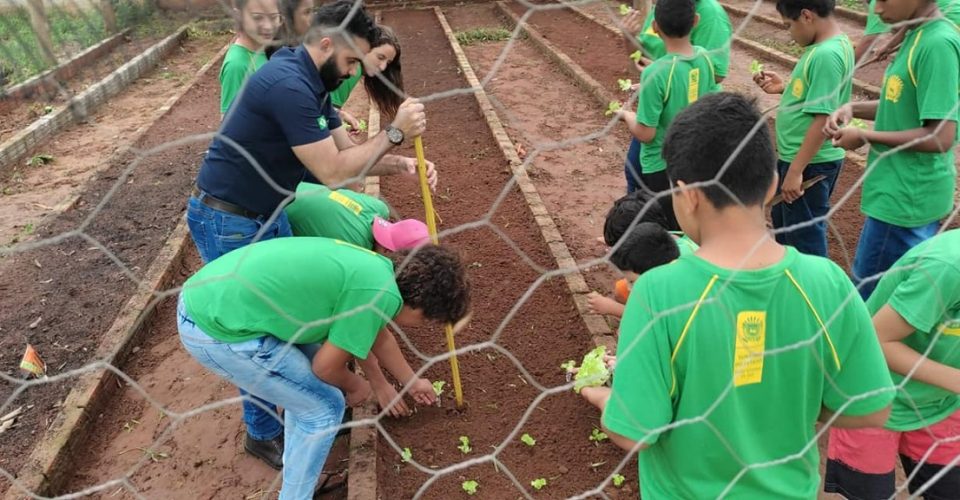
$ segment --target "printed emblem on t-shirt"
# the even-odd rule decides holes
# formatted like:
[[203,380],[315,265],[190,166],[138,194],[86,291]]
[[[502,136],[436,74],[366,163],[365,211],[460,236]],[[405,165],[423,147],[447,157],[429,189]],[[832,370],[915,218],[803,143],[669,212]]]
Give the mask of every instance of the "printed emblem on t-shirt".
[[903,80],[897,75],[890,75],[885,82],[885,100],[895,103],[899,101],[903,88]]
[[699,74],[700,76],[699,68],[695,68],[690,71],[688,80],[688,103],[693,103],[698,99],[699,93]]
[[652,24],[648,27],[648,28],[646,32],[643,34],[647,35],[652,36],[659,38],[659,34],[654,30]]
[[332,191],[329,196],[330,199],[338,203],[354,213],[354,215],[359,215],[362,211],[362,207],[359,203],[340,193],[335,191]]
[[960,318],[956,318],[954,319],[945,321],[942,325],[942,330],[943,334],[947,335],[956,336],[960,336]]
[[762,379],[765,343],[766,311],[740,311],[737,316],[737,322],[734,361],[734,385],[739,386],[760,383]]
[[322,116],[317,118],[317,123],[320,128],[324,130],[328,128],[328,122],[326,116]]
[[799,77],[793,81],[792,88],[792,95],[796,98],[801,98],[803,94],[804,90],[804,86],[803,82]]

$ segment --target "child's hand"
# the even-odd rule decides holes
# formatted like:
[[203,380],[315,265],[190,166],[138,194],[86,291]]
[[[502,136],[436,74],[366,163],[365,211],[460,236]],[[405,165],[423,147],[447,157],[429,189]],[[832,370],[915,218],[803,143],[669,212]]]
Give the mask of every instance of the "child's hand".
[[784,178],[781,188],[781,190],[784,202],[790,204],[800,198],[804,193],[802,185],[803,181],[803,172],[790,168]]
[[418,378],[412,385],[409,392],[416,402],[425,405],[434,405],[436,402],[436,394],[430,381],[425,378]]
[[636,112],[622,109],[616,112],[617,117],[622,120],[628,125],[636,122]]
[[843,105],[834,112],[829,115],[824,126],[823,133],[828,137],[837,137],[841,129],[852,121],[853,117],[853,112],[852,107],[849,103]]
[[596,292],[591,292],[588,296],[588,305],[590,312],[597,314],[615,315],[622,306],[614,300],[604,296]]
[[389,406],[392,401],[397,397],[398,393],[395,387],[389,383],[373,385],[373,391],[378,403],[380,407],[386,410],[389,415],[395,418],[399,418],[405,416],[409,416],[411,412],[405,401],[401,397],[394,406]]
[[583,387],[580,392],[581,396],[589,403],[602,411],[604,410],[611,393],[611,388],[602,386],[597,387]]
[[856,127],[844,127],[836,134],[832,140],[832,145],[848,150],[855,150],[863,146],[867,142],[863,136],[863,130]]
[[606,366],[608,370],[613,371],[615,367],[617,357],[614,355],[605,355],[603,359]]
[[785,88],[784,81],[776,72],[768,71],[761,71],[754,75],[753,79],[758,86],[765,92],[769,94],[782,94]]
[[635,10],[633,10],[623,18],[622,23],[623,32],[632,38],[636,36],[641,30],[645,21],[645,13]]

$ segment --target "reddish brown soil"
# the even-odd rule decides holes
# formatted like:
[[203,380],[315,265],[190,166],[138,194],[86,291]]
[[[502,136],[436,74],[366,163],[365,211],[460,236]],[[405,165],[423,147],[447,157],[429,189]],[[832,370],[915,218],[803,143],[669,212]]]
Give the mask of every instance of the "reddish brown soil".
[[[632,50],[627,51],[623,38],[604,30],[600,31],[593,28],[594,23],[567,9],[534,12],[526,21],[534,27],[549,41],[568,56],[609,91],[616,95],[620,93],[617,83],[618,79],[631,78],[637,80],[636,70],[627,56]],[[520,16],[527,12],[527,7],[519,3],[511,2],[507,6]],[[598,54],[616,54],[624,57],[615,59],[604,57],[597,57]],[[553,3],[545,0],[533,3]]]
[[[443,239],[459,250],[468,264],[473,285],[473,322],[457,336],[461,347],[496,339],[498,345],[516,359],[516,364],[502,352],[490,347],[460,356],[467,410],[456,412],[451,397],[445,395],[442,408],[421,408],[413,418],[401,421],[382,421],[391,440],[380,434],[377,488],[384,498],[411,498],[431,476],[403,462],[390,442],[412,449],[414,461],[428,468],[449,466],[486,455],[514,431],[531,433],[538,442],[532,449],[520,443],[515,436],[500,456],[499,469],[488,463],[449,472],[425,488],[425,498],[456,498],[462,496],[461,482],[468,479],[478,480],[480,498],[514,498],[521,494],[505,473],[509,469],[524,490],[534,495],[556,498],[592,489],[611,473],[624,454],[608,442],[596,447],[588,438],[600,415],[569,390],[534,401],[541,393],[533,384],[554,387],[565,383],[559,366],[564,360],[581,356],[592,344],[562,280],[552,279],[535,286],[541,273],[528,265],[499,235],[485,227],[464,230]],[[430,128],[424,138],[427,156],[436,161],[441,171],[441,197],[435,197],[444,230],[481,219],[492,209],[492,222],[537,265],[552,268],[556,266],[518,190],[511,187],[498,205],[497,198],[511,177],[506,164],[483,119],[473,96],[464,95],[429,102]],[[404,60],[408,92],[420,96],[465,86],[445,37],[431,11],[385,12],[384,23],[396,27],[408,53],[426,56]],[[385,177],[383,194],[405,214],[423,213],[415,184]],[[434,356],[445,351],[440,328],[407,330],[405,336],[423,355]],[[636,496],[636,467],[629,464],[624,469],[630,491],[607,488],[611,495]],[[429,378],[451,381],[447,362],[439,361],[426,372]],[[469,436],[474,451],[465,457],[457,448],[459,435]],[[528,483],[539,477],[548,478],[548,487],[535,493]],[[512,307],[518,306],[517,315],[507,318]],[[532,296],[520,302],[532,286]],[[517,364],[529,371],[526,379]]]
[[94,63],[81,69],[79,73],[67,80],[57,82],[61,85],[57,93],[37,96],[30,99],[18,99],[0,100],[0,114],[5,117],[0,126],[0,142],[5,140],[43,115],[45,106],[50,106],[55,110],[61,107],[74,96],[84,91],[88,86],[99,81],[131,59],[141,54],[148,48],[170,33],[162,35],[154,34],[147,36],[129,36],[119,45]]
[[[74,236],[40,247],[14,253],[0,260],[0,294],[3,298],[0,319],[4,334],[0,339],[0,368],[11,376],[17,376],[20,357],[27,342],[35,346],[48,365],[50,375],[88,365],[101,337],[136,286],[124,269],[140,279],[180,217],[202,153],[210,139],[201,135],[214,131],[218,125],[217,98],[219,87],[215,70],[200,80],[165,118],[154,124],[136,146],[145,153],[138,158],[130,156],[105,167],[99,177],[92,179],[73,207],[37,227],[37,239],[51,238],[85,226],[85,233],[105,246],[123,268],[87,240]],[[17,426],[6,432],[0,446],[0,467],[15,474],[33,443],[39,438],[59,411],[57,407],[73,384],[68,380],[33,387],[7,402],[15,386],[5,382],[0,395],[13,409],[23,404],[26,409]],[[115,188],[107,202],[103,196]],[[100,203],[105,203],[99,212],[94,212]]]

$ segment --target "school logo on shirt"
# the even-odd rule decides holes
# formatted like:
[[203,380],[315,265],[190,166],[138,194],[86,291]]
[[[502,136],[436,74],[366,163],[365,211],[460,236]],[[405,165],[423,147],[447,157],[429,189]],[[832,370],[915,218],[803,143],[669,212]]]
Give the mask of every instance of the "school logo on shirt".
[[328,128],[328,122],[326,116],[322,116],[317,118],[317,123],[320,128],[320,129],[325,130]]
[[942,330],[943,334],[947,335],[956,336],[960,336],[960,318],[950,320],[946,321],[942,324]]
[[699,87],[700,73],[699,68],[695,68],[690,71],[688,81],[688,103],[692,103],[696,101],[699,95]]
[[804,90],[804,86],[803,82],[799,77],[793,81],[792,86],[792,95],[796,98],[801,98],[803,94]]
[[734,387],[759,383],[762,381],[765,343],[766,311],[740,311],[737,316],[735,349],[734,360]]
[[652,36],[659,38],[659,34],[654,31],[652,24],[648,27],[648,28],[646,32],[643,34],[647,35]]
[[885,100],[895,103],[899,101],[903,88],[903,80],[897,75],[890,75],[885,82]]
[[338,203],[354,213],[354,215],[359,215],[362,211],[362,207],[360,204],[346,196],[338,192],[334,191],[329,194],[329,199]]

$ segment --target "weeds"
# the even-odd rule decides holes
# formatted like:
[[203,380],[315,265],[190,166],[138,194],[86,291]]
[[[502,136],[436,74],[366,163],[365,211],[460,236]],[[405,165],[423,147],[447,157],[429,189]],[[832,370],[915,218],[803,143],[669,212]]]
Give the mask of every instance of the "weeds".
[[509,40],[511,36],[511,32],[502,28],[476,28],[470,30],[458,32],[455,36],[459,44],[466,46],[472,44],[485,42],[504,41]]

